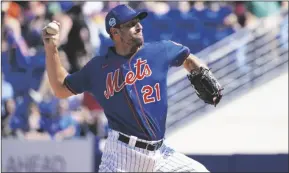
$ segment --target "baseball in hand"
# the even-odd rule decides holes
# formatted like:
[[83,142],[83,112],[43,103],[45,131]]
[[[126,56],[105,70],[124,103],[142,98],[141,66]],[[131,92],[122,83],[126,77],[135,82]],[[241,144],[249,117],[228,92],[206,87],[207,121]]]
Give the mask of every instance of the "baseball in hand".
[[59,25],[58,24],[54,22],[51,22],[47,25],[46,30],[47,33],[55,35],[59,33]]

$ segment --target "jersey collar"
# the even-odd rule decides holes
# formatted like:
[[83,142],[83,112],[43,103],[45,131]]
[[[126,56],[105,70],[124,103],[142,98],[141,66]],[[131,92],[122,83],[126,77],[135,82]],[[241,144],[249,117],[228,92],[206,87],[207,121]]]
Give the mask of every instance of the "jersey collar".
[[112,47],[114,46],[108,48],[108,50],[107,57],[105,58],[120,59],[124,59],[128,60],[134,57],[144,46],[144,45],[130,57],[129,58],[127,57],[122,56],[117,54],[115,51],[115,47]]

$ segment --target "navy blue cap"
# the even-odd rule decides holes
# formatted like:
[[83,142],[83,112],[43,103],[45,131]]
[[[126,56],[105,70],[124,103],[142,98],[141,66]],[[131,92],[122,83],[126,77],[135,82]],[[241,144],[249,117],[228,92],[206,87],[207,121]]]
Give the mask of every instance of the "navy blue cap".
[[119,5],[114,8],[107,14],[105,20],[106,26],[106,30],[110,35],[110,29],[115,26],[118,25],[125,23],[136,18],[138,18],[141,20],[145,18],[148,14],[148,13],[144,11],[142,12],[137,12],[133,9],[127,5],[121,4],[123,5]]

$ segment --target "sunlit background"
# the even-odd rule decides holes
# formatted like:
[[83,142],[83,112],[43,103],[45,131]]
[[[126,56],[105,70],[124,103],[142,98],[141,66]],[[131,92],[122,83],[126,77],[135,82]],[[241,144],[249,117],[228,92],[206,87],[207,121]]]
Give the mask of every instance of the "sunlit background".
[[216,108],[206,104],[198,98],[186,77],[186,71],[182,68],[172,68],[168,75],[168,92],[169,104],[166,139],[168,145],[202,163],[212,172],[238,172],[242,171],[275,172],[288,172],[288,2],[239,2],[163,2],[69,2],[35,2],[1,2],[1,67],[2,81],[1,103],[2,171],[9,172],[48,172],[52,171],[77,172],[97,172],[108,128],[106,119],[101,107],[89,93],[85,93],[65,99],[57,99],[52,93],[45,69],[45,55],[41,35],[42,28],[53,19],[61,23],[61,36],[60,57],[63,65],[71,73],[78,71],[94,56],[105,54],[112,42],[105,30],[104,18],[109,10],[119,4],[126,3],[137,10],[146,9],[150,14],[142,22],[145,41],[172,40],[189,47],[191,52],[206,62],[225,89],[223,100]]

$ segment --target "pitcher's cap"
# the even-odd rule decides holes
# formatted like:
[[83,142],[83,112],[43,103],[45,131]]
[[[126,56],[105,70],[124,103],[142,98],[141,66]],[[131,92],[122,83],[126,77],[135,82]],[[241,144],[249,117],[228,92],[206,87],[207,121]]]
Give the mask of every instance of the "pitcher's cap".
[[127,22],[136,18],[140,19],[141,20],[145,18],[148,14],[148,13],[144,11],[140,12],[137,12],[133,9],[127,5],[121,4],[123,5],[119,5],[114,8],[107,14],[105,20],[106,26],[106,30],[110,35],[110,30],[111,28]]

